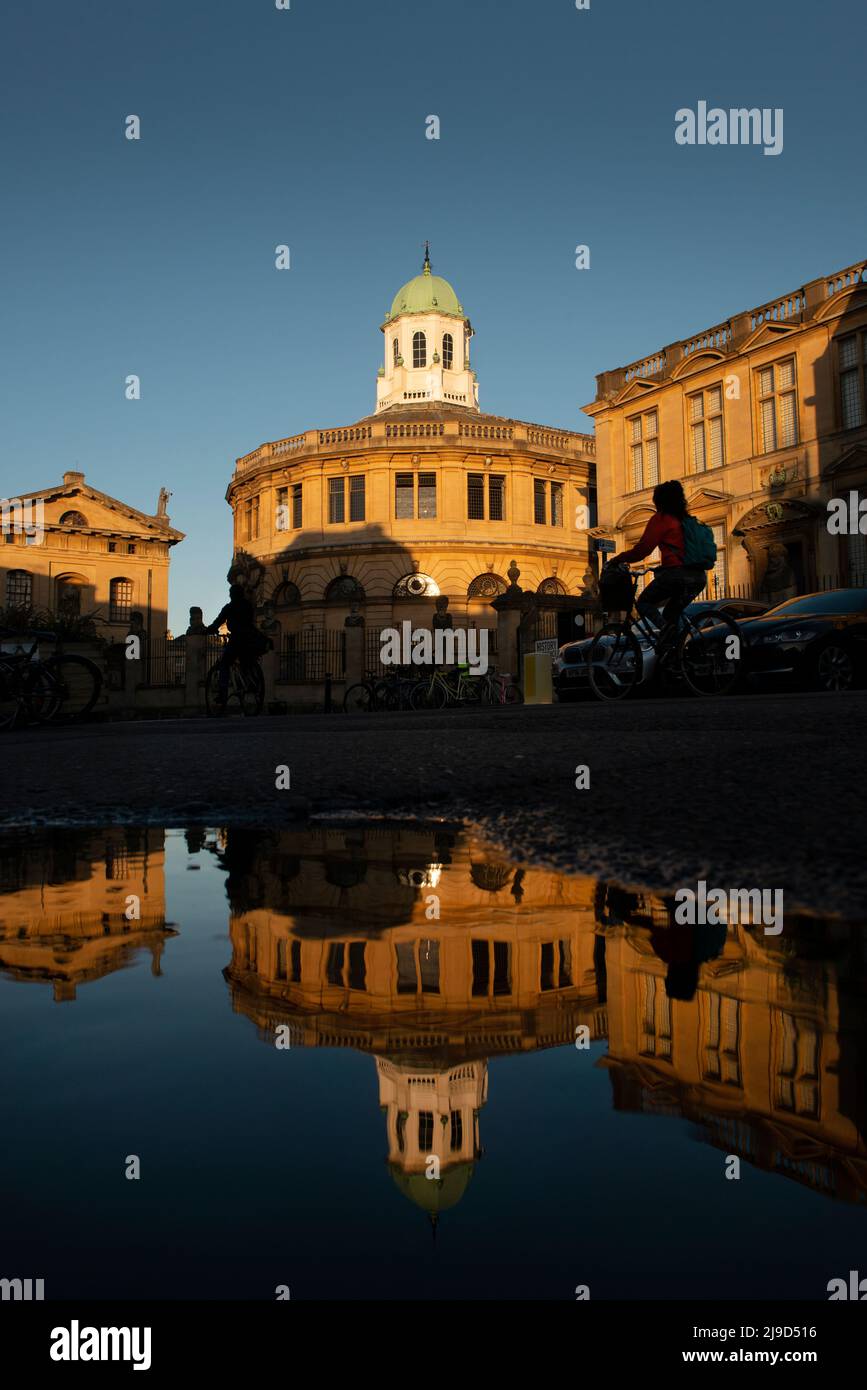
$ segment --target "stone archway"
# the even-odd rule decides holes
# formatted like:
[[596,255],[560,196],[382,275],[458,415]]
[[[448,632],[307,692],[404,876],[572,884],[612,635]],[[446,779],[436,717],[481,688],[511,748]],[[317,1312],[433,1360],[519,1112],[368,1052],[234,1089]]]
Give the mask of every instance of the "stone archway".
[[815,588],[817,580],[816,563],[817,552],[816,533],[819,515],[825,516],[824,505],[803,499],[780,499],[761,503],[750,509],[734,528],[732,534],[740,540],[749,557],[754,593],[774,604]]

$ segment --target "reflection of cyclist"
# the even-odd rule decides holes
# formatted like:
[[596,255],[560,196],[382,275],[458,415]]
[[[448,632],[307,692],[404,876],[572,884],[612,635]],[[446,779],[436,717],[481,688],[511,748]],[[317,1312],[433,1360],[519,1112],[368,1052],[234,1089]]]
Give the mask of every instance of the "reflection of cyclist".
[[206,631],[214,634],[225,623],[229,631],[229,637],[219,660],[218,704],[223,706],[227,703],[229,676],[231,665],[236,660],[244,666],[253,664],[261,650],[261,640],[255,625],[254,608],[239,585],[232,584],[229,591],[230,600]]
[[656,511],[649,521],[641,538],[635,545],[618,556],[612,557],[610,563],[629,564],[642,560],[658,547],[661,558],[659,567],[654,570],[654,578],[637,598],[636,605],[641,618],[652,618],[651,610],[662,608],[662,615],[666,625],[673,625],[685,607],[704,589],[707,580],[706,569],[684,566],[685,545],[683,531],[683,522],[688,510],[681,482],[674,480],[657,485],[652,495]]

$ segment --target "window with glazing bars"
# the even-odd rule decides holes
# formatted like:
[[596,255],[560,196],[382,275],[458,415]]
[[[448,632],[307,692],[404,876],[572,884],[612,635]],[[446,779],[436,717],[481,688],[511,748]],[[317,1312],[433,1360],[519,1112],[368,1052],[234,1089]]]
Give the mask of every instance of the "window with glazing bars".
[[860,334],[852,334],[839,341],[839,357],[842,427],[847,430],[864,425],[867,415],[867,331]]
[[302,483],[293,484],[292,491],[292,525],[293,529],[300,529],[302,526],[303,511],[302,506]]
[[757,374],[762,452],[766,453],[793,446],[797,443],[797,401],[794,357],[759,369]]
[[398,473],[395,478],[395,519],[414,519],[414,479],[412,473]]
[[468,519],[484,519],[484,475],[470,472],[467,479],[467,513]]
[[563,527],[563,484],[561,483],[552,481],[550,485],[550,521],[552,526]]
[[659,482],[658,457],[658,413],[655,409],[629,419],[631,470],[631,489],[635,491],[654,486]]
[[436,518],[437,512],[436,475],[432,473],[419,473],[418,478],[418,515],[419,519]]
[[541,479],[534,479],[534,523],[542,525],[546,524],[546,488],[545,481]]
[[350,521],[365,521],[365,475],[350,475]]
[[492,474],[488,478],[488,516],[490,521],[501,521],[505,519],[505,476]]
[[342,523],[345,519],[345,490],[343,477],[331,477],[329,481],[329,524]]
[[689,397],[689,411],[692,465],[694,472],[701,472],[719,467],[724,463],[722,406],[722,387],[715,386]]

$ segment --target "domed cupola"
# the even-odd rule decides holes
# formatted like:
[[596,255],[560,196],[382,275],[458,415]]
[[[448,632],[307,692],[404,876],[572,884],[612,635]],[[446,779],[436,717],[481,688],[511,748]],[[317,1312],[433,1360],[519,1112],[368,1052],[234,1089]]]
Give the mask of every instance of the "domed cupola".
[[385,361],[378,374],[377,393],[377,412],[398,406],[440,402],[478,411],[478,386],[470,365],[469,345],[473,330],[455,291],[448,281],[432,273],[427,242],[422,272],[402,286],[395,296],[381,329],[385,336]]

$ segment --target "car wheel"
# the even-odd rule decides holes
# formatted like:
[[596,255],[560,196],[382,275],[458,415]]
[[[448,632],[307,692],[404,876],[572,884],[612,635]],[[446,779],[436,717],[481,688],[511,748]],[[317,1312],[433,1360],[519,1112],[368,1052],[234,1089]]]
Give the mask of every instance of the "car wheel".
[[832,640],[825,643],[814,655],[811,662],[811,684],[813,688],[823,691],[834,692],[852,689],[855,684],[856,668],[854,655],[848,644]]

